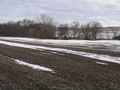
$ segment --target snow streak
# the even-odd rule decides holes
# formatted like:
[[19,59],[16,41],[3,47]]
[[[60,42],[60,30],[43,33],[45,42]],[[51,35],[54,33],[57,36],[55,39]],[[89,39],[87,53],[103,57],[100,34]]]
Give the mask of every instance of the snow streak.
[[71,50],[67,49],[57,48],[46,47],[42,46],[38,46],[25,44],[10,42],[4,41],[0,41],[1,44],[3,44],[11,46],[19,47],[32,49],[39,50],[48,50],[60,52],[65,53],[77,55],[86,57],[100,60],[111,62],[120,64],[120,57],[111,57],[113,56],[99,54],[93,53],[84,52]]

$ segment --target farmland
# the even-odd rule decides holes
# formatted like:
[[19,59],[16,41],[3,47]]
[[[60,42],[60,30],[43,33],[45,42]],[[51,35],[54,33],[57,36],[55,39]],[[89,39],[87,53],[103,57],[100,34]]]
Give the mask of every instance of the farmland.
[[100,40],[96,41],[86,40],[58,40],[44,39],[22,38],[21,38],[0,37],[0,89],[4,88],[6,90],[14,90],[14,88],[17,88],[17,90],[39,90],[43,89],[48,90],[55,90],[53,89],[60,90],[119,90],[120,86],[120,41],[116,40]]

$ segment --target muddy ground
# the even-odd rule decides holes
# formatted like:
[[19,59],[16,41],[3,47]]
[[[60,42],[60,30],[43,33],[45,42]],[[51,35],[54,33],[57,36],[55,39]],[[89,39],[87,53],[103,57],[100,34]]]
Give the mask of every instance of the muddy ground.
[[[105,62],[105,63],[109,64],[107,65],[96,64],[96,61],[100,61],[98,60],[76,55],[63,53],[59,52],[55,53],[51,51],[45,50],[35,50],[9,46],[0,44],[0,90],[120,90],[120,65],[115,63]],[[21,60],[30,63],[35,64],[53,69],[56,72],[54,73],[37,70],[35,70],[29,67],[21,65],[16,64],[12,58]],[[80,51],[92,52],[96,53],[109,55],[114,56],[120,56],[120,52],[115,52],[96,50],[85,49],[74,47],[64,47],[60,46],[59,47]],[[58,46],[56,46],[40,44],[40,45],[45,46],[54,47],[58,47]],[[31,44],[33,43],[28,43]]]

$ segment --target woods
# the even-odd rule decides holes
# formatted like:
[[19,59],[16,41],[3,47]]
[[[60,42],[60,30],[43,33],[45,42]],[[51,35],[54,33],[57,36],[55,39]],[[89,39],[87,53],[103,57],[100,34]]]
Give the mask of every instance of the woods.
[[[66,23],[64,24],[58,24],[58,22],[53,18],[45,15],[41,15],[41,16],[36,18],[36,20],[31,20],[25,19],[20,21],[14,22],[13,21],[6,23],[0,24],[0,36],[4,36],[21,37],[30,37],[34,38],[49,39],[79,39],[90,40],[94,40],[98,39],[97,37],[100,32],[101,34],[103,26],[102,27],[101,23],[97,22],[91,22],[86,24],[82,24],[78,21],[77,20],[73,21],[70,25]],[[114,33],[114,38],[118,37],[117,35],[118,31],[112,29],[113,35]]]

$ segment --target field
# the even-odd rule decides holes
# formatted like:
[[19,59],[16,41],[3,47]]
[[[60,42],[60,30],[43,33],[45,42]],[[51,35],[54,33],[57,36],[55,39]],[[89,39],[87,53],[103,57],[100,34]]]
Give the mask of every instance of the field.
[[96,41],[82,40],[52,40],[40,39],[24,38],[0,37],[0,90],[120,90],[120,41],[114,40],[100,40]]

